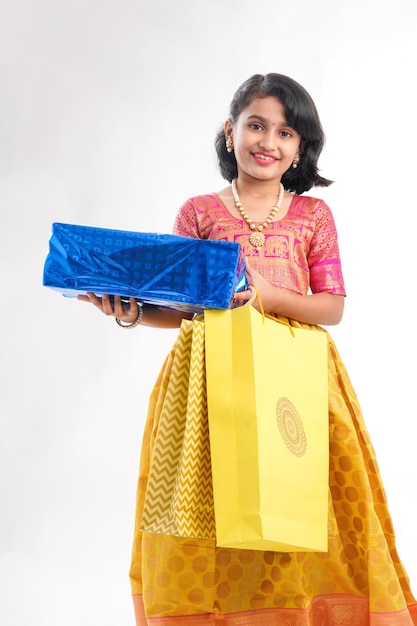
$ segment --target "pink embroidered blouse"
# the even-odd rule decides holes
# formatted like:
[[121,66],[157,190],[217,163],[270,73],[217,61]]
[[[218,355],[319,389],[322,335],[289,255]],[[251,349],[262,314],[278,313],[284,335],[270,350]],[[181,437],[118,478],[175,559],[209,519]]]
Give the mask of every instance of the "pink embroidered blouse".
[[265,244],[258,254],[249,241],[251,231],[244,221],[233,216],[217,194],[197,196],[185,201],[176,216],[173,233],[177,235],[205,239],[213,239],[239,242],[246,257],[250,257],[256,270],[273,285],[300,294],[324,292],[345,295],[335,223],[331,211],[324,201],[313,197],[294,195],[286,216],[282,220],[271,223],[263,232],[265,236]]

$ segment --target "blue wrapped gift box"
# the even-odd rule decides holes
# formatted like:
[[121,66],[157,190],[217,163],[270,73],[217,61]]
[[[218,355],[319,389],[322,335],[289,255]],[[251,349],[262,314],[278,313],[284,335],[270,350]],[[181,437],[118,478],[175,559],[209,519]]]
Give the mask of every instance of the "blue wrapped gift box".
[[44,265],[43,284],[68,296],[93,292],[99,295],[104,294],[134,297],[143,302],[199,313],[206,309],[226,309],[232,307],[233,293],[247,287],[245,259],[238,243],[214,240],[203,240],[164,234],[135,232],[61,223],[53,223],[48,252]]

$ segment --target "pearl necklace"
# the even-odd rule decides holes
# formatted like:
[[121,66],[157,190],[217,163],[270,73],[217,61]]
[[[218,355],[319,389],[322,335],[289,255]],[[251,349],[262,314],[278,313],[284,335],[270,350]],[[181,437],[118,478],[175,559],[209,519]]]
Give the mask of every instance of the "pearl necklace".
[[260,250],[264,244],[265,240],[265,236],[262,231],[272,222],[273,218],[281,205],[284,197],[284,188],[281,182],[280,185],[280,192],[276,203],[265,221],[257,225],[250,219],[240,201],[237,191],[236,183],[237,179],[236,178],[232,180],[232,191],[236,207],[241,215],[244,221],[248,224],[249,228],[253,231],[249,238],[249,241],[256,251]]

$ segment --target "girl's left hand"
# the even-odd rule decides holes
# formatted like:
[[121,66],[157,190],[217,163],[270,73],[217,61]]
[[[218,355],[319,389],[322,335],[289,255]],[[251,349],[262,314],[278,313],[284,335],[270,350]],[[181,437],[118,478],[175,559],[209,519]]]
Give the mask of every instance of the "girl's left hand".
[[[258,295],[263,306],[262,307],[267,313],[271,297],[271,293],[274,289],[272,285],[267,280],[261,276],[258,271],[253,268],[249,259],[246,260],[247,268],[247,273],[250,285],[252,285],[256,288],[257,296],[252,304],[258,311],[262,310],[258,300]],[[252,296],[252,291],[248,289],[248,290],[234,293],[234,302],[235,306],[240,306],[246,303]]]
[[250,299],[252,296],[252,292],[250,289],[246,289],[239,292],[235,292],[233,299],[233,303],[234,307],[242,306],[246,304]]

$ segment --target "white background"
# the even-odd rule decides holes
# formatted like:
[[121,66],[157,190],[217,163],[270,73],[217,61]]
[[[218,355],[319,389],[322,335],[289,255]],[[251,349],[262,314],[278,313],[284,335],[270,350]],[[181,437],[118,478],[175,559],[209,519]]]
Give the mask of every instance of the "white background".
[[356,388],[377,453],[397,535],[398,550],[417,591],[415,356],[416,352],[415,289],[416,208],[415,193],[416,111],[415,107],[416,5],[415,0],[305,0],[291,3],[278,0],[152,0],[13,0],[0,8],[0,213],[1,254],[0,623],[10,626],[133,626],[128,576],[140,445],[149,392],[176,332],[142,328],[127,333],[86,304],[66,299],[41,285],[52,221],[147,231],[170,232],[177,208],[190,195],[218,190],[225,184],[216,170],[213,137],[226,117],[233,92],[250,74],[274,71],[291,75],[309,90],[319,109],[328,140],[321,161],[322,174],[337,181],[330,189],[313,191],[328,201],[337,220],[348,295],[343,323],[331,330]]

